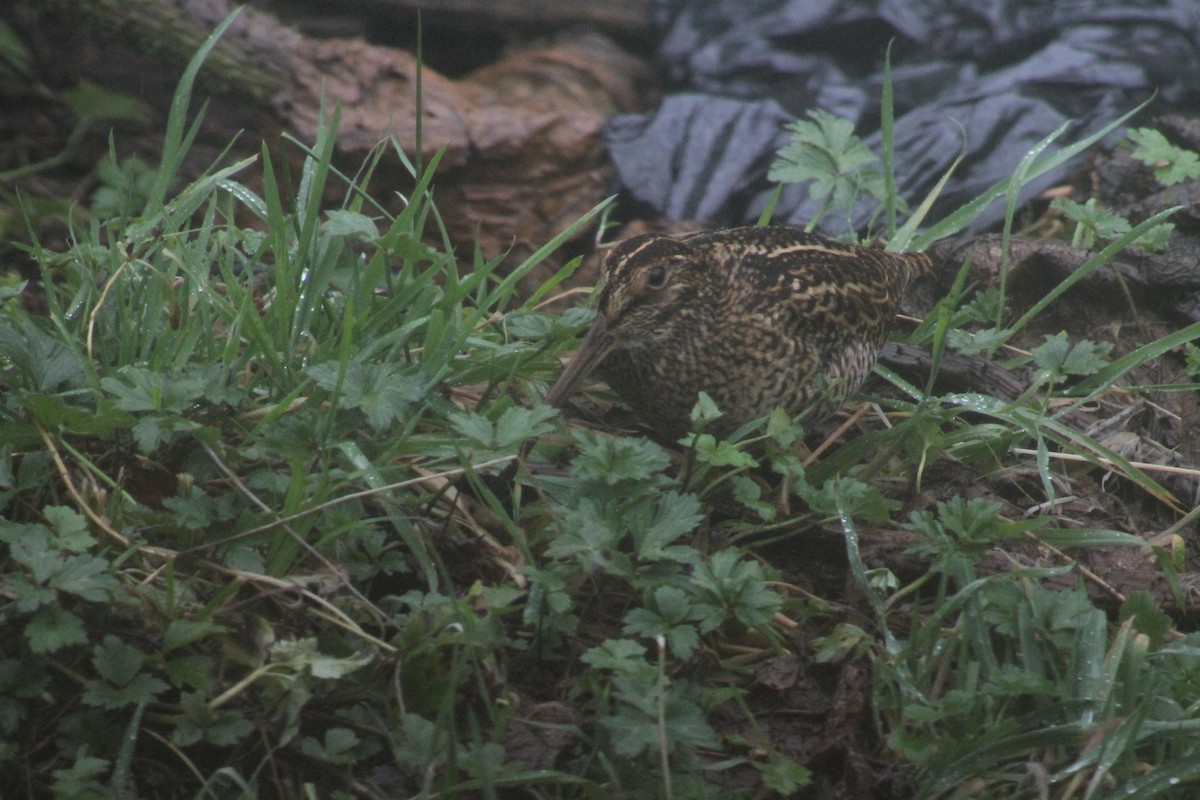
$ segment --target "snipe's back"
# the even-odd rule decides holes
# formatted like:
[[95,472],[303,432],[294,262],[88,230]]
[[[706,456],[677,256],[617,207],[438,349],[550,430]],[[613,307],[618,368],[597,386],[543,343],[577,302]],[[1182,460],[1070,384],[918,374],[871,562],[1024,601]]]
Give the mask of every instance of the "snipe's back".
[[829,415],[862,385],[892,327],[907,281],[931,267],[928,257],[850,245],[789,227],[744,227],[671,237],[652,233],[633,237],[614,246],[605,259],[598,288],[597,315],[581,346],[548,395],[547,402],[560,407],[594,367],[646,425],[668,439],[682,436],[690,427],[690,413],[701,390],[709,394],[724,414],[716,428],[724,434],[779,407],[811,424]]

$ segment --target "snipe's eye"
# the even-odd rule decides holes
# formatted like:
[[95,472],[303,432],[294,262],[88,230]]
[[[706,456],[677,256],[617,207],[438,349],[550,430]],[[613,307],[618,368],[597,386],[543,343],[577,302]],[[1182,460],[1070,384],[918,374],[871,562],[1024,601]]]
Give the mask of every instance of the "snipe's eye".
[[667,278],[667,269],[663,266],[659,265],[652,268],[647,277],[647,286],[654,289],[662,288],[666,284]]

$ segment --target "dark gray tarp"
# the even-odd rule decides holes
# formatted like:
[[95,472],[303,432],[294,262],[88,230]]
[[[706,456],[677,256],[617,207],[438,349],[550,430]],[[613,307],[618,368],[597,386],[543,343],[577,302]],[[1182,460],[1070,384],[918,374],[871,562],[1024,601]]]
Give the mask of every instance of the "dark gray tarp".
[[[669,93],[654,112],[615,117],[608,127],[608,145],[625,190],[666,217],[729,225],[756,219],[772,187],[765,176],[776,151],[788,140],[782,126],[816,107],[850,119],[873,150],[879,153],[879,107],[885,49],[892,40],[897,185],[903,197],[917,203],[965,148],[965,157],[932,213],[935,219],[1011,173],[1030,148],[1066,121],[1075,120],[1067,135],[1095,129],[1157,93],[1149,112],[1200,111],[1200,1],[1106,2],[1071,0],[900,0],[877,2],[798,0],[659,0],[654,14],[663,34],[658,56],[669,81]],[[803,186],[785,190],[774,220],[806,225],[818,209]],[[1024,199],[1063,179],[1071,164],[1045,174],[1028,187]],[[1002,219],[1003,207],[995,203],[975,227],[984,228]],[[861,228],[872,211],[863,205],[850,224]],[[847,221],[827,218],[824,227],[845,229]]]

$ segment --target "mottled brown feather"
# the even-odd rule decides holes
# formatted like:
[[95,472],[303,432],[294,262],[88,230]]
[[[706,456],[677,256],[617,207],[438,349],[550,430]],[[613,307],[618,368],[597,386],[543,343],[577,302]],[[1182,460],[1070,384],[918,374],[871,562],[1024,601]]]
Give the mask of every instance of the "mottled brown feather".
[[724,414],[716,430],[725,433],[778,407],[811,423],[830,415],[862,385],[892,327],[908,279],[930,269],[930,260],[922,254],[901,254],[847,244],[789,227],[744,227],[671,237],[655,234],[640,235],[616,244],[606,256],[597,293],[597,318],[579,350],[551,391],[547,401],[559,406],[594,367],[644,423],[665,437],[677,437],[688,431],[690,413],[701,390],[710,394]]

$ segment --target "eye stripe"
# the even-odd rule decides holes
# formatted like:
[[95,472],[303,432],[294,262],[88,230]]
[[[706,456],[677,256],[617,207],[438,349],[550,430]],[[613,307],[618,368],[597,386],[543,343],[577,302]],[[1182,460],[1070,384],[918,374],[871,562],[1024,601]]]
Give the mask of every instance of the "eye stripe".
[[675,239],[656,234],[647,234],[624,241],[616,246],[608,253],[605,273],[607,282],[620,282],[626,279],[637,266],[657,261],[691,254],[692,250],[689,246]]

